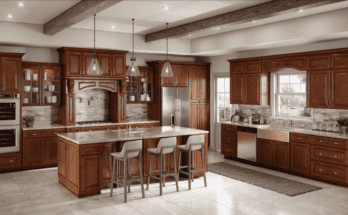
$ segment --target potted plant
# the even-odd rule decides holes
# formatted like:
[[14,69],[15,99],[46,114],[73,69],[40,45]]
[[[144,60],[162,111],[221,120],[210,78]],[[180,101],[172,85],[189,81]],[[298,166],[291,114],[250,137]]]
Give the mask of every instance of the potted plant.
[[24,116],[23,118],[25,122],[27,128],[28,127],[33,127],[34,121],[35,120],[34,116]]
[[338,123],[340,128],[340,132],[341,134],[345,134],[347,133],[348,119],[347,117],[339,117],[337,120]]
[[234,122],[238,122],[239,121],[241,116],[242,116],[242,110],[238,109],[236,109],[235,108],[234,113],[231,118],[231,121]]

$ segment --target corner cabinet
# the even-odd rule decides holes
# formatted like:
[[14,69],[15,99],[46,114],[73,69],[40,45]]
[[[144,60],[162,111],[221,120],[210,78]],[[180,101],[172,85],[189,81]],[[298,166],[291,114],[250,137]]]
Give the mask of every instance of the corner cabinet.
[[59,64],[49,63],[23,62],[22,68],[23,66],[22,95],[22,106],[49,106],[60,105],[61,95],[61,69]]
[[22,56],[25,54],[9,53],[0,53],[0,69],[1,67],[0,74],[1,81],[0,86],[0,93],[20,93],[21,91],[21,81],[22,76],[21,72],[22,68]]
[[[94,51],[93,49],[69,48],[66,47],[58,49],[60,61],[63,69],[63,78],[76,77],[93,77],[95,76],[87,75],[87,71],[91,62]],[[129,52],[123,51],[116,51],[100,50],[96,50],[95,54],[96,52],[101,69],[105,72],[99,77],[104,78],[126,78],[126,54]]]

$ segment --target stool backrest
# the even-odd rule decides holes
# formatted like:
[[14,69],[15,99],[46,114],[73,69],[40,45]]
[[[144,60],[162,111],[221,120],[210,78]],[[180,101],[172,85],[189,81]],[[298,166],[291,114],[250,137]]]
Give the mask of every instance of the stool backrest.
[[[125,156],[125,152],[128,150],[142,150],[142,140],[138,140],[136,141],[131,141],[125,142],[124,146],[123,147],[121,152],[121,156],[123,157]],[[139,152],[130,152],[132,153],[128,153],[128,158],[130,158],[137,157],[139,154]]]
[[[186,150],[189,150],[190,145],[193,144],[200,143],[204,144],[204,135],[198,135],[196,136],[189,136],[189,137],[186,144]],[[201,149],[203,145],[196,145],[192,146],[191,150],[199,150]]]
[[[157,153],[160,153],[161,149],[161,147],[173,146],[175,150],[176,144],[176,137],[172,137],[170,138],[161,138],[158,144],[157,149]],[[166,154],[167,153],[171,153],[173,152],[173,148],[166,148],[162,150],[162,153]]]

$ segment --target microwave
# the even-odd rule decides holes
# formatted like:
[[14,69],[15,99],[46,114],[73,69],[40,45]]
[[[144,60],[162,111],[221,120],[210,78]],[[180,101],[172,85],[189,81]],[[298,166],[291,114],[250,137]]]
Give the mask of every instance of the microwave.
[[20,123],[20,94],[0,94],[0,126],[13,125],[19,125]]
[[0,154],[7,153],[15,152],[19,152],[20,150],[20,125],[9,125],[5,126],[0,126]]

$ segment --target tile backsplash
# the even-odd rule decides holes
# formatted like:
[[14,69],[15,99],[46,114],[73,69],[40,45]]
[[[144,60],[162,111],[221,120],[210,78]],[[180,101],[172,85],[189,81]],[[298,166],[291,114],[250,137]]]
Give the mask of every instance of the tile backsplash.
[[147,119],[148,115],[148,105],[146,104],[127,104],[126,107],[126,113],[127,119]]
[[[25,116],[33,115],[35,117],[34,126],[42,125],[59,124],[59,106],[23,106],[22,109],[22,117]],[[25,123],[23,120],[23,125],[24,127]]]

